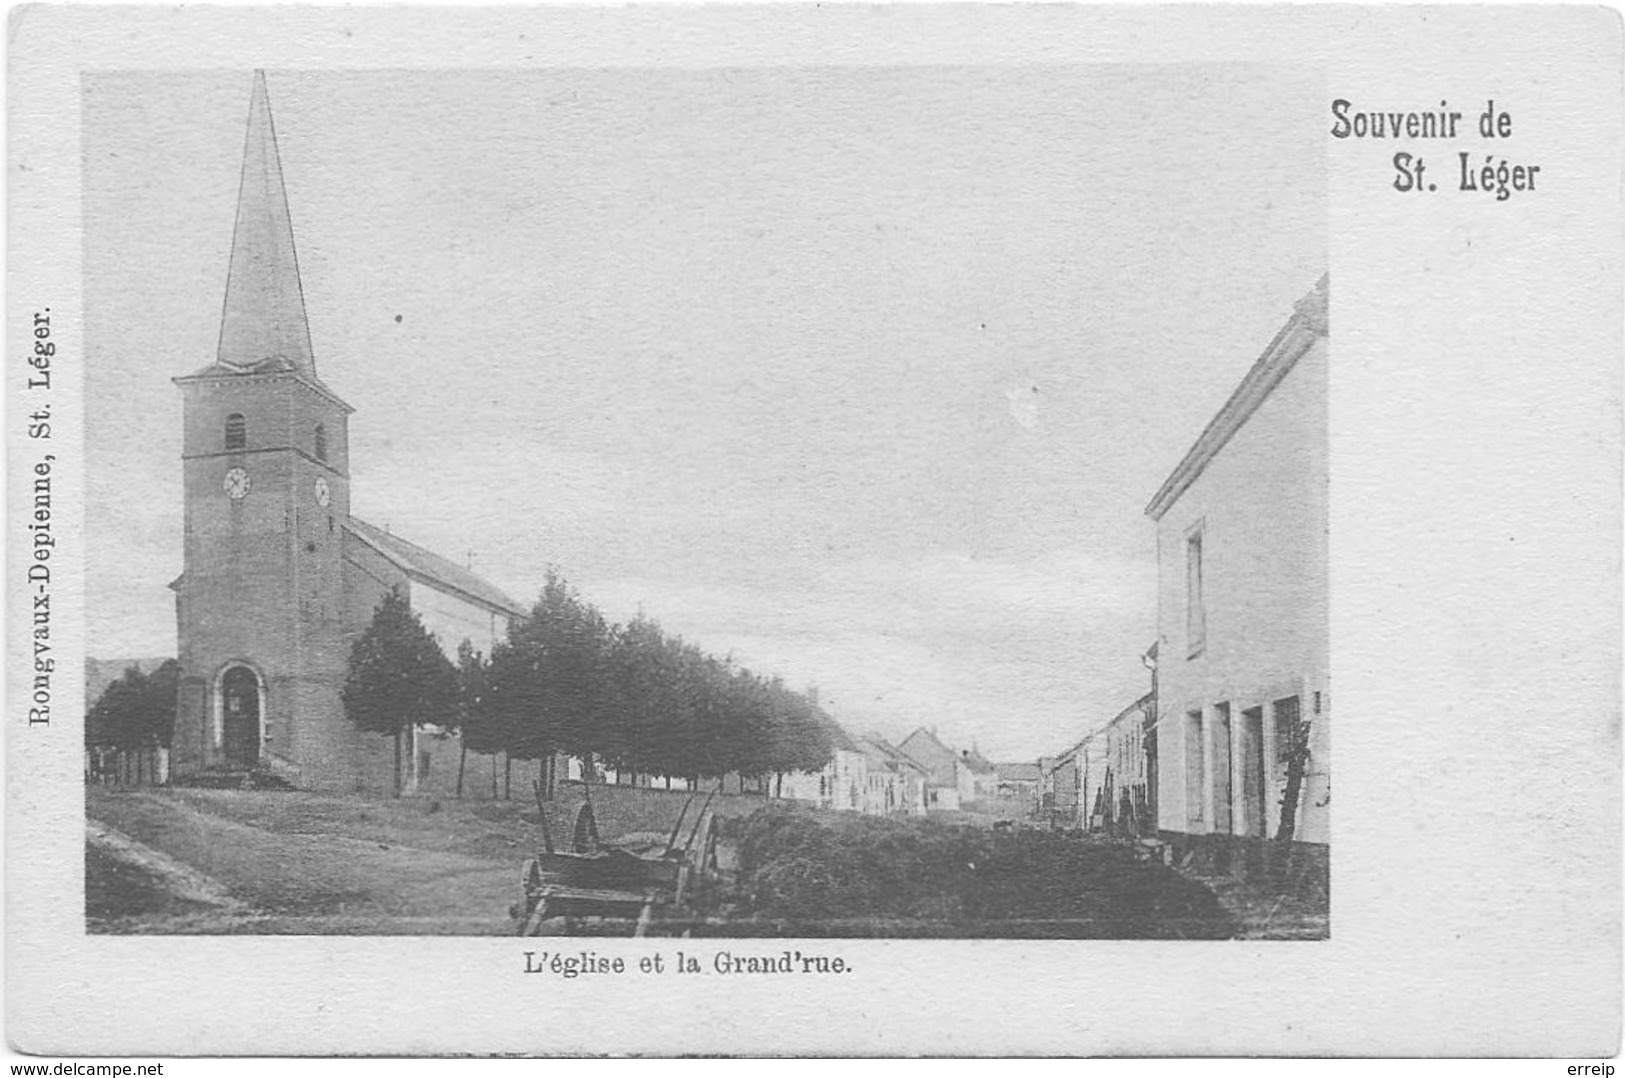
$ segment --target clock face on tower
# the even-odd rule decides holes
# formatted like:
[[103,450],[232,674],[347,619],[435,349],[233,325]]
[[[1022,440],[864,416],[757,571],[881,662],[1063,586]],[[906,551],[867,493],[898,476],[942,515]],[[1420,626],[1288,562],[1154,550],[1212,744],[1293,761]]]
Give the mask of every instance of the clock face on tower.
[[246,496],[250,488],[250,481],[247,471],[240,467],[234,467],[227,472],[223,484],[223,488],[228,496],[234,500],[238,500]]
[[315,498],[318,504],[323,507],[327,507],[330,502],[331,494],[329,486],[325,478],[317,478],[314,485]]

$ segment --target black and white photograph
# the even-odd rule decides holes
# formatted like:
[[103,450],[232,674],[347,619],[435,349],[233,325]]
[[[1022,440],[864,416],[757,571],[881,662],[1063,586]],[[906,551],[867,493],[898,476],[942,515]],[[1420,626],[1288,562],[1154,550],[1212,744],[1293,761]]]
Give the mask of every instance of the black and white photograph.
[[[116,73],[85,78],[88,460],[86,919],[91,932],[1321,939],[1328,935],[1331,752],[1327,633],[1325,168],[1314,70],[1246,65],[1102,68],[453,73]],[[1232,118],[1284,100],[1245,146],[1218,135]]]
[[60,1067],[258,1059],[381,1070],[496,1057],[1548,1058],[1562,1069],[1619,1052],[1622,1011],[1621,555],[1625,542],[1625,50],[1617,14],[1574,6],[785,4],[18,7],[8,23],[7,741],[5,1017],[9,1051]]

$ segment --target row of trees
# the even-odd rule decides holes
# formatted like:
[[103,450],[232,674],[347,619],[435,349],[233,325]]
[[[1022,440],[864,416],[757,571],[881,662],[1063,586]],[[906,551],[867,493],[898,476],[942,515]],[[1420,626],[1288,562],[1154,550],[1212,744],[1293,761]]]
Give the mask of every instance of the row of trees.
[[544,781],[552,781],[544,765],[561,753],[599,761],[621,771],[694,779],[816,769],[831,757],[831,720],[808,697],[663,632],[656,622],[641,615],[625,625],[611,625],[555,572],[551,572],[528,619],[516,623],[488,657],[464,642],[453,665],[400,594],[387,595],[353,651],[343,698],[348,715],[364,729],[395,737],[397,791],[400,787],[400,740],[416,724],[435,724],[459,731],[464,750],[542,763]]

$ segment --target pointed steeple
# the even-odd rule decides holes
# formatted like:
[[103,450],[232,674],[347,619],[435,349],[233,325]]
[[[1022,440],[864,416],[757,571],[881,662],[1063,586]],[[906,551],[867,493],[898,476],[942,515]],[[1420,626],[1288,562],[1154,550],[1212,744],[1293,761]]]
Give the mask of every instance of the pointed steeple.
[[255,71],[218,351],[218,362],[236,368],[288,367],[314,381],[316,374],[282,173],[263,71]]

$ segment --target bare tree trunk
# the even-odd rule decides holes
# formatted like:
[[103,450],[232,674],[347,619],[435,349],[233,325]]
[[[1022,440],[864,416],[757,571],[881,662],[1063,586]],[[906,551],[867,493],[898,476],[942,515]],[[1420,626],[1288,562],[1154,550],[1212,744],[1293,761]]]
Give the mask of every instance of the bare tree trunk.
[[402,794],[401,738],[401,729],[397,727],[394,734],[394,761],[395,797],[399,798]]
[[504,754],[504,766],[503,799],[511,799],[511,758]]
[[492,763],[491,778],[491,796],[494,801],[498,798],[497,758],[494,750],[491,756]]
[[1280,820],[1276,836],[1276,841],[1291,842],[1295,833],[1296,817],[1309,756],[1308,741],[1308,724],[1304,723],[1293,733],[1288,755],[1286,781],[1281,803]]
[[467,753],[466,740],[461,745],[460,753],[459,770],[457,782],[456,795],[459,800],[463,797],[463,784]]

